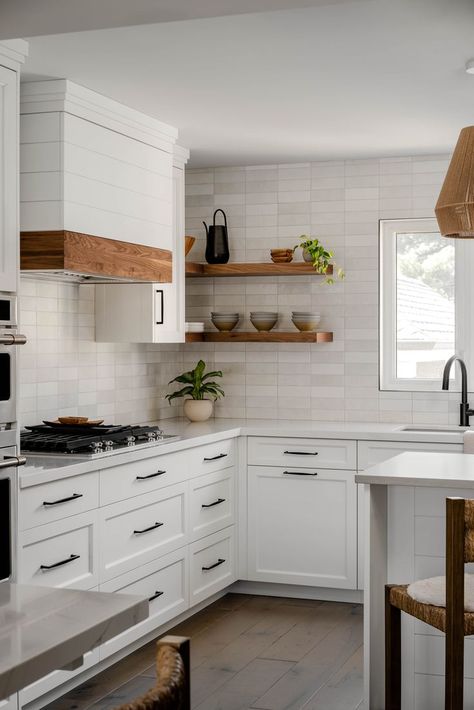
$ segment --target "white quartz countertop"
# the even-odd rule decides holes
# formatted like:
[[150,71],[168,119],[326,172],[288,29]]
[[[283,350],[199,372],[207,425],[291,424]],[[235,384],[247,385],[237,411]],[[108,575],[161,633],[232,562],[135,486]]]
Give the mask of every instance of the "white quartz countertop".
[[462,432],[453,427],[428,428],[415,431],[406,431],[403,424],[359,423],[330,423],[311,421],[281,420],[212,419],[202,423],[192,423],[182,419],[168,419],[158,423],[165,433],[180,435],[179,440],[134,450],[133,448],[120,453],[89,460],[82,460],[64,455],[27,455],[27,465],[19,469],[20,486],[23,488],[59,478],[77,475],[175,451],[184,450],[195,446],[240,436],[262,436],[369,440],[455,444],[462,444]]
[[430,486],[453,488],[468,488],[474,485],[474,454],[451,453],[405,452],[374,466],[355,476],[356,483],[381,485]]
[[8,696],[56,669],[64,668],[81,659],[83,654],[148,617],[148,601],[141,597],[123,594],[73,590],[13,584],[3,581],[0,585],[0,699]]

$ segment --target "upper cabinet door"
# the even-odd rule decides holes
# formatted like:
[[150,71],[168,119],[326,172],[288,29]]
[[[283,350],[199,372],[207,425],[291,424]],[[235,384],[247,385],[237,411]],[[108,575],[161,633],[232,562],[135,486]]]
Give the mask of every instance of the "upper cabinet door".
[[17,73],[0,65],[0,291],[16,291],[17,287],[18,252],[18,185],[17,162],[18,145],[17,126]]

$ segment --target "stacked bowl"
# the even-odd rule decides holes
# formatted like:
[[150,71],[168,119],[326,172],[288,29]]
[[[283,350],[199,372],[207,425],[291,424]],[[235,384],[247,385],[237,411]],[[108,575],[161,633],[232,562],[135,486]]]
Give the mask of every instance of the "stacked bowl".
[[291,320],[297,329],[302,332],[308,332],[316,330],[316,329],[320,322],[321,318],[320,313],[306,312],[297,312],[293,311]]
[[258,332],[266,331],[270,331],[274,327],[278,320],[278,312],[250,312],[250,320],[252,324]]
[[233,329],[237,324],[240,318],[240,314],[236,312],[229,313],[217,312],[211,312],[211,320],[214,326],[220,331],[228,332],[233,330]]

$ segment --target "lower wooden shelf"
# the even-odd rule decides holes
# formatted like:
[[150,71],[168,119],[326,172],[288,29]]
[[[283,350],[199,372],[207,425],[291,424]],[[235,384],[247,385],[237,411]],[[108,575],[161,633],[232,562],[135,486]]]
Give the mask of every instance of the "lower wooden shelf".
[[186,333],[186,342],[258,342],[281,343],[321,343],[333,341],[333,333],[320,331],[310,332],[292,332],[278,331],[262,332],[254,331],[250,332],[238,331],[222,332],[217,331],[213,332],[193,333]]

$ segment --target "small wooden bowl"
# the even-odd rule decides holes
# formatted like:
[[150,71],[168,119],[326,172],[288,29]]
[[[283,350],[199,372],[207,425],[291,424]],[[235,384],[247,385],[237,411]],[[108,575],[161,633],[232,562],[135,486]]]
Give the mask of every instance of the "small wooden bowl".
[[185,256],[187,256],[191,250],[196,240],[196,238],[192,236],[185,236]]

